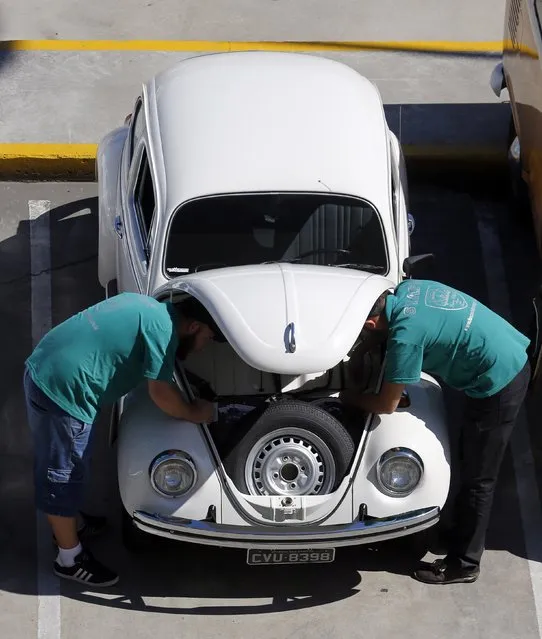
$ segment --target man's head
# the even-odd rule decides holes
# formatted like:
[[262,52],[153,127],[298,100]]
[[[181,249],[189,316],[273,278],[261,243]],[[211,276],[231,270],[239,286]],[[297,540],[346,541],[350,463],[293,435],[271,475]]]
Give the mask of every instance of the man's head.
[[387,320],[384,312],[385,310],[387,296],[389,295],[389,291],[386,291],[380,295],[374,304],[364,324],[364,330],[379,332],[383,334],[387,332],[388,328]]
[[226,342],[226,339],[209,313],[201,303],[193,297],[190,297],[175,305],[176,310],[179,313],[180,319],[178,327],[179,345],[177,354],[181,359],[185,359],[189,353],[201,351],[210,341]]

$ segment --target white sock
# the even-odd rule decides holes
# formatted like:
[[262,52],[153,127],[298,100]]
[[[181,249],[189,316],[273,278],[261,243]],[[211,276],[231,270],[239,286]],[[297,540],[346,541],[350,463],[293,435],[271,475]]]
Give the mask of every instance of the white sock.
[[59,565],[63,567],[72,567],[75,563],[75,557],[82,551],[82,547],[79,542],[78,545],[73,548],[69,549],[65,549],[59,548],[58,556],[56,560]]

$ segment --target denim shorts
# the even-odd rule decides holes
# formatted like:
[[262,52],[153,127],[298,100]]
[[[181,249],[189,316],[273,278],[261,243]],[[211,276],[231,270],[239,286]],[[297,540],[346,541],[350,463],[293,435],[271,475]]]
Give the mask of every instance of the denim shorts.
[[34,446],[34,478],[35,500],[37,509],[51,515],[75,517],[81,506],[89,462],[89,442],[92,424],[86,424],[71,416],[45,395],[33,381],[27,368],[25,368],[24,379],[24,388],[29,426],[32,434]]

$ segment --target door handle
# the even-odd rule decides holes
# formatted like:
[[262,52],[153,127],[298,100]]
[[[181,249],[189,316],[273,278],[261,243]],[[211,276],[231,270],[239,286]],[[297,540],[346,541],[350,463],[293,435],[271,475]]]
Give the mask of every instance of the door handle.
[[114,222],[114,228],[117,235],[122,239],[123,235],[123,224],[121,219],[120,216],[116,216]]

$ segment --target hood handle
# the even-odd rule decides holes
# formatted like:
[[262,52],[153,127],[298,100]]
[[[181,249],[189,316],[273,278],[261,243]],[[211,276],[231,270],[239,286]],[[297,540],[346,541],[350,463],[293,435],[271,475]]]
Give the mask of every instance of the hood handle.
[[287,325],[285,332],[285,343],[287,352],[294,354],[296,350],[295,330],[295,326],[293,322],[292,322]]

